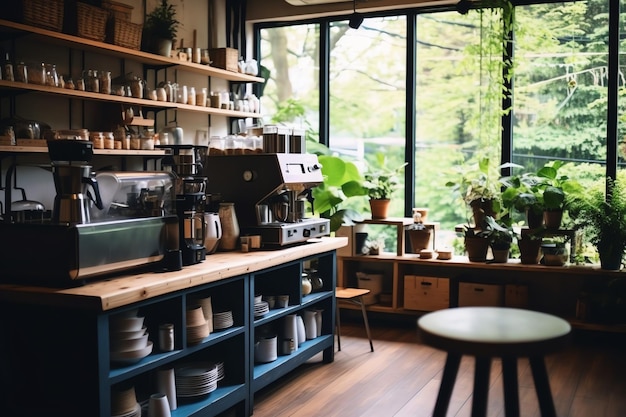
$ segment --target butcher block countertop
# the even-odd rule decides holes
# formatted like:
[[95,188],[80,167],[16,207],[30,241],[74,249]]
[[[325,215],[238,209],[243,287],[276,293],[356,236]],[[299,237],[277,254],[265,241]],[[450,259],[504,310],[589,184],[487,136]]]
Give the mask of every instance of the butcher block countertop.
[[273,250],[252,251],[245,253],[237,251],[229,252],[219,252],[208,256],[204,262],[186,267],[179,271],[169,272],[143,272],[118,276],[88,283],[82,286],[61,289],[44,287],[7,284],[0,285],[0,300],[26,303],[52,305],[62,307],[106,311],[161,295],[228,278],[261,270],[295,260],[347,246],[347,238],[339,237],[326,237],[318,239],[313,239],[305,244]]

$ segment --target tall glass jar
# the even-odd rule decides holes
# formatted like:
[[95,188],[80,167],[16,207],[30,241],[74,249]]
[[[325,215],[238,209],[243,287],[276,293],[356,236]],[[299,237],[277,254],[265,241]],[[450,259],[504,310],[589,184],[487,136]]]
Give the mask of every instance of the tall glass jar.
[[222,228],[222,236],[219,243],[219,249],[223,251],[231,251],[236,249],[240,234],[240,230],[235,210],[234,203],[225,202],[220,204],[219,207],[218,216],[219,216]]

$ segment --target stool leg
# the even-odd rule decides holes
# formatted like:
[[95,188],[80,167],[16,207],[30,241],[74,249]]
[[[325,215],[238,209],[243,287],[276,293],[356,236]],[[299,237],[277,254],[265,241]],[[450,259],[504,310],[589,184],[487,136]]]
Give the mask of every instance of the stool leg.
[[542,417],[556,417],[556,413],[554,405],[545,364],[543,357],[531,357],[529,360],[533,376],[536,391],[541,412]]
[[373,344],[372,340],[369,326],[368,319],[364,303],[362,299],[362,295],[358,298],[358,302],[360,305],[367,334],[369,341],[371,352],[374,352]]
[[485,357],[476,357],[475,362],[474,387],[472,405],[472,417],[486,417],[488,394],[488,387],[490,372],[491,358]]
[[335,314],[336,320],[336,331],[337,335],[338,351],[341,351],[340,332],[340,310],[338,302],[336,305],[336,316]]
[[504,393],[505,409],[505,413],[506,417],[519,417],[519,397],[517,375],[517,358],[502,358],[502,359]]
[[454,385],[461,359],[461,355],[450,353],[448,353],[445,365],[442,379],[433,414],[433,417],[445,417],[446,415]]

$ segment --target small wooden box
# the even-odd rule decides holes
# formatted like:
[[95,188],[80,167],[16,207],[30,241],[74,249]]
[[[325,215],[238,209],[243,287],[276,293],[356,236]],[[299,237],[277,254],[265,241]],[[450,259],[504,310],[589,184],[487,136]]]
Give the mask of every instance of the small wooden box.
[[449,278],[443,278],[427,277],[411,275],[404,275],[404,308],[410,310],[431,311],[448,308],[449,306]]
[[502,306],[504,301],[503,286],[495,284],[486,284],[466,282],[459,283],[458,305],[459,307],[468,306]]
[[337,249],[336,253],[338,257],[347,257],[355,255],[354,246],[354,226],[341,226],[335,233],[336,237],[348,237],[348,245]]
[[505,287],[505,298],[504,304],[506,307],[521,308],[528,308],[528,285],[523,285],[507,284]]
[[235,72],[239,72],[238,68],[238,64],[239,54],[237,49],[229,48],[214,48],[209,50],[209,57],[212,62],[211,66]]

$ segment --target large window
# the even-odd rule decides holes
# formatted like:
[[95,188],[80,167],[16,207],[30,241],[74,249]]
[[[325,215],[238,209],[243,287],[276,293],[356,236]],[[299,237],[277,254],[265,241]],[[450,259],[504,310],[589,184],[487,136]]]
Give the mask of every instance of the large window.
[[[405,202],[396,203],[393,216],[410,216],[410,206],[425,206],[431,208],[432,220],[441,221],[444,231],[468,220],[466,207],[444,185],[453,170],[487,157],[495,167],[503,160],[523,165],[526,171],[534,171],[548,161],[558,159],[570,162],[564,173],[588,183],[623,165],[626,155],[619,154],[616,162],[606,159],[617,138],[610,136],[612,121],[626,112],[608,104],[611,91],[618,89],[610,84],[610,40],[612,31],[608,22],[610,2],[598,0],[566,2],[544,2],[516,7],[511,14],[497,10],[471,10],[466,14],[459,14],[453,6],[368,15],[358,29],[348,28],[346,16],[318,20],[319,26],[312,24],[262,29],[261,53],[263,65],[276,51],[277,43],[268,48],[267,33],[276,30],[293,30],[298,32],[293,42],[328,45],[328,56],[320,56],[317,62],[302,52],[318,49],[292,45],[292,38],[282,46],[297,61],[303,58],[307,70],[312,62],[319,63],[328,75],[328,83],[316,84],[308,70],[300,73],[309,86],[320,87],[319,94],[311,89],[305,104],[301,94],[273,91],[269,82],[263,100],[279,103],[294,97],[305,105],[308,120],[330,145],[331,149],[350,157],[370,161],[376,152],[385,151],[391,165],[407,160],[415,173],[405,184]],[[513,65],[502,92],[504,44],[494,41],[491,33],[512,32]],[[320,120],[318,103],[328,108],[327,126],[315,126]],[[503,15],[513,17],[511,26],[501,24]],[[619,90],[624,88],[624,75],[619,71]],[[276,107],[264,105],[263,111],[270,115]],[[622,126],[615,136],[623,137],[626,131]],[[504,100],[510,92],[511,102]],[[275,72],[271,79],[282,75]]]

